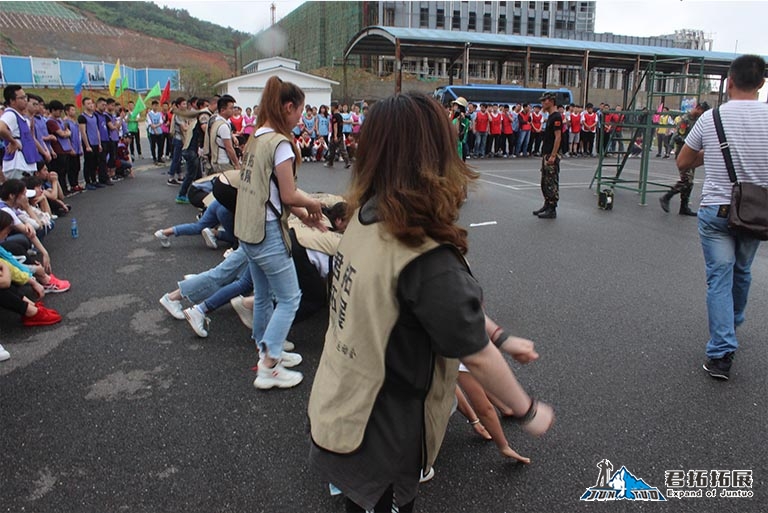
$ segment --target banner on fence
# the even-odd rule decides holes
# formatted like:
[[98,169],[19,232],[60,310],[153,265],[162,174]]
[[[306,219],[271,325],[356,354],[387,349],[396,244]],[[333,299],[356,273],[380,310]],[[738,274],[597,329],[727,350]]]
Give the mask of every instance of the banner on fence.
[[38,58],[34,57],[31,60],[33,75],[33,80],[35,85],[50,86],[61,86],[59,64],[57,59]]

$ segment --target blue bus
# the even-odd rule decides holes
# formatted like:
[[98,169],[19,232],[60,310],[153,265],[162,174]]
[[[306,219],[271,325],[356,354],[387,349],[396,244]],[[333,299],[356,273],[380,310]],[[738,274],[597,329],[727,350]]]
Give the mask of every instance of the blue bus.
[[570,90],[562,88],[557,89],[528,88],[515,85],[474,84],[466,85],[447,85],[435,89],[433,95],[442,105],[449,106],[451,102],[459,97],[464,97],[467,101],[478,105],[482,103],[505,105],[523,104],[540,105],[539,98],[545,92],[554,92],[557,97],[557,105],[568,105],[573,103],[573,96]]

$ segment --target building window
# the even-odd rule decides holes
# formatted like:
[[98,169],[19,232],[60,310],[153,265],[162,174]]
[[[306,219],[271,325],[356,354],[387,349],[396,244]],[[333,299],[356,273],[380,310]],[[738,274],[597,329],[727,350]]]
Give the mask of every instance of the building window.
[[512,33],[515,34],[520,34],[521,32],[521,17],[517,15],[516,14],[513,18],[513,24]]
[[452,22],[452,29],[455,30],[460,30],[461,28],[461,19],[460,12],[459,10],[455,10],[453,11]]
[[506,15],[500,15],[498,19],[498,27],[497,32],[500,33],[506,33],[507,29],[507,20]]
[[540,37],[548,37],[549,35],[549,19],[542,19],[541,32]]
[[514,3],[514,7],[519,9],[520,7],[521,9],[521,3],[523,2],[519,1],[515,1]]
[[527,31],[527,35],[532,36],[536,35],[535,34],[535,18],[533,17],[528,17]]
[[472,31],[476,30],[476,13],[474,12],[469,12],[468,23],[468,30]]
[[499,3],[499,7],[506,7],[507,2],[505,1],[500,1]]
[[549,11],[549,2],[544,2],[543,5],[543,11]]
[[568,21],[566,25],[567,30],[570,31],[574,31],[575,29],[575,22],[573,21]]
[[560,19],[556,20],[555,21],[555,29],[557,30],[561,30],[564,28],[564,24],[563,20],[558,20]]
[[383,25],[386,26],[394,26],[395,20],[395,9],[393,8],[386,8],[384,12],[384,16]]
[[429,9],[427,8],[421,8],[420,11],[420,27],[423,28],[428,27],[429,17]]
[[531,10],[535,10],[536,4],[537,3],[533,1],[529,1],[528,4],[528,9]]
[[574,12],[576,11],[577,4],[575,3],[577,2],[569,2],[570,6],[570,10]]
[[588,12],[588,5],[586,2],[582,2],[580,5],[580,12]]
[[561,11],[565,10],[565,6],[566,2],[560,1],[558,1],[556,5],[556,9],[557,11]]
[[483,32],[491,32],[492,27],[492,23],[491,14],[486,12],[483,16]]
[[612,70],[608,75],[609,79],[609,84],[608,88],[611,89],[618,89],[619,87],[619,75],[620,71],[616,70]]
[[445,27],[445,18],[444,9],[437,9],[436,12],[436,28],[441,28],[441,29]]

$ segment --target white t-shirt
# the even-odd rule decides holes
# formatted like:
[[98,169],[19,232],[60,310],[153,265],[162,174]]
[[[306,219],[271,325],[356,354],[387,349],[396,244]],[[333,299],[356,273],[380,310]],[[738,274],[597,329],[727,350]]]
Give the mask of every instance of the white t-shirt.
[[[768,104],[755,100],[732,100],[720,107],[720,113],[727,141],[730,147],[735,173],[739,181],[754,183],[764,187],[768,186],[768,115]],[[707,110],[697,121],[686,138],[685,143],[695,151],[704,150],[705,176],[702,193],[701,205],[728,205],[731,200],[732,186],[721,150],[715,128],[712,110]]]
[[[22,150],[18,149],[10,161],[4,161],[2,164],[3,171],[7,179],[22,178],[22,173],[26,172],[32,174],[37,171],[36,163],[28,164],[25,159]],[[8,127],[13,137],[21,144],[19,127],[17,118],[14,109],[8,107],[0,117],[0,121],[3,121]]]
[[[291,160],[295,159],[295,155],[292,143],[288,141],[283,141],[277,147],[275,154],[274,166],[276,167],[287,160]],[[276,208],[278,212],[282,212],[282,204],[280,198],[279,190],[275,182],[271,180],[270,185],[270,203]],[[273,128],[261,127],[252,136],[257,137],[265,133],[274,132]],[[266,221],[275,220],[278,218],[271,208],[267,208]]]
[[217,132],[215,140],[215,144],[217,144],[219,148],[217,162],[219,164],[229,164],[230,160],[228,155],[224,146],[225,145],[224,141],[233,139],[232,138],[231,124],[221,116],[217,115],[215,121],[221,120],[226,121],[219,126]]

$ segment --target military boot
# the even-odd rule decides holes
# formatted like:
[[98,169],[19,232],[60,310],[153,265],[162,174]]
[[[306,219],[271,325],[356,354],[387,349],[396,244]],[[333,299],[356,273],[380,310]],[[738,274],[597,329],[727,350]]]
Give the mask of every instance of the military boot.
[[665,194],[659,199],[661,206],[661,207],[665,212],[669,213],[670,209],[670,201],[674,194],[675,193],[669,192]]
[[681,203],[680,209],[679,211],[679,215],[692,216],[697,216],[697,212],[693,211],[690,209],[688,204],[686,203]]
[[543,212],[547,209],[547,205],[545,202],[544,204],[540,209],[532,211],[533,216],[537,216]]
[[538,218],[543,219],[555,219],[557,216],[556,211],[556,207],[551,205],[548,205],[543,212],[542,212],[538,214]]

